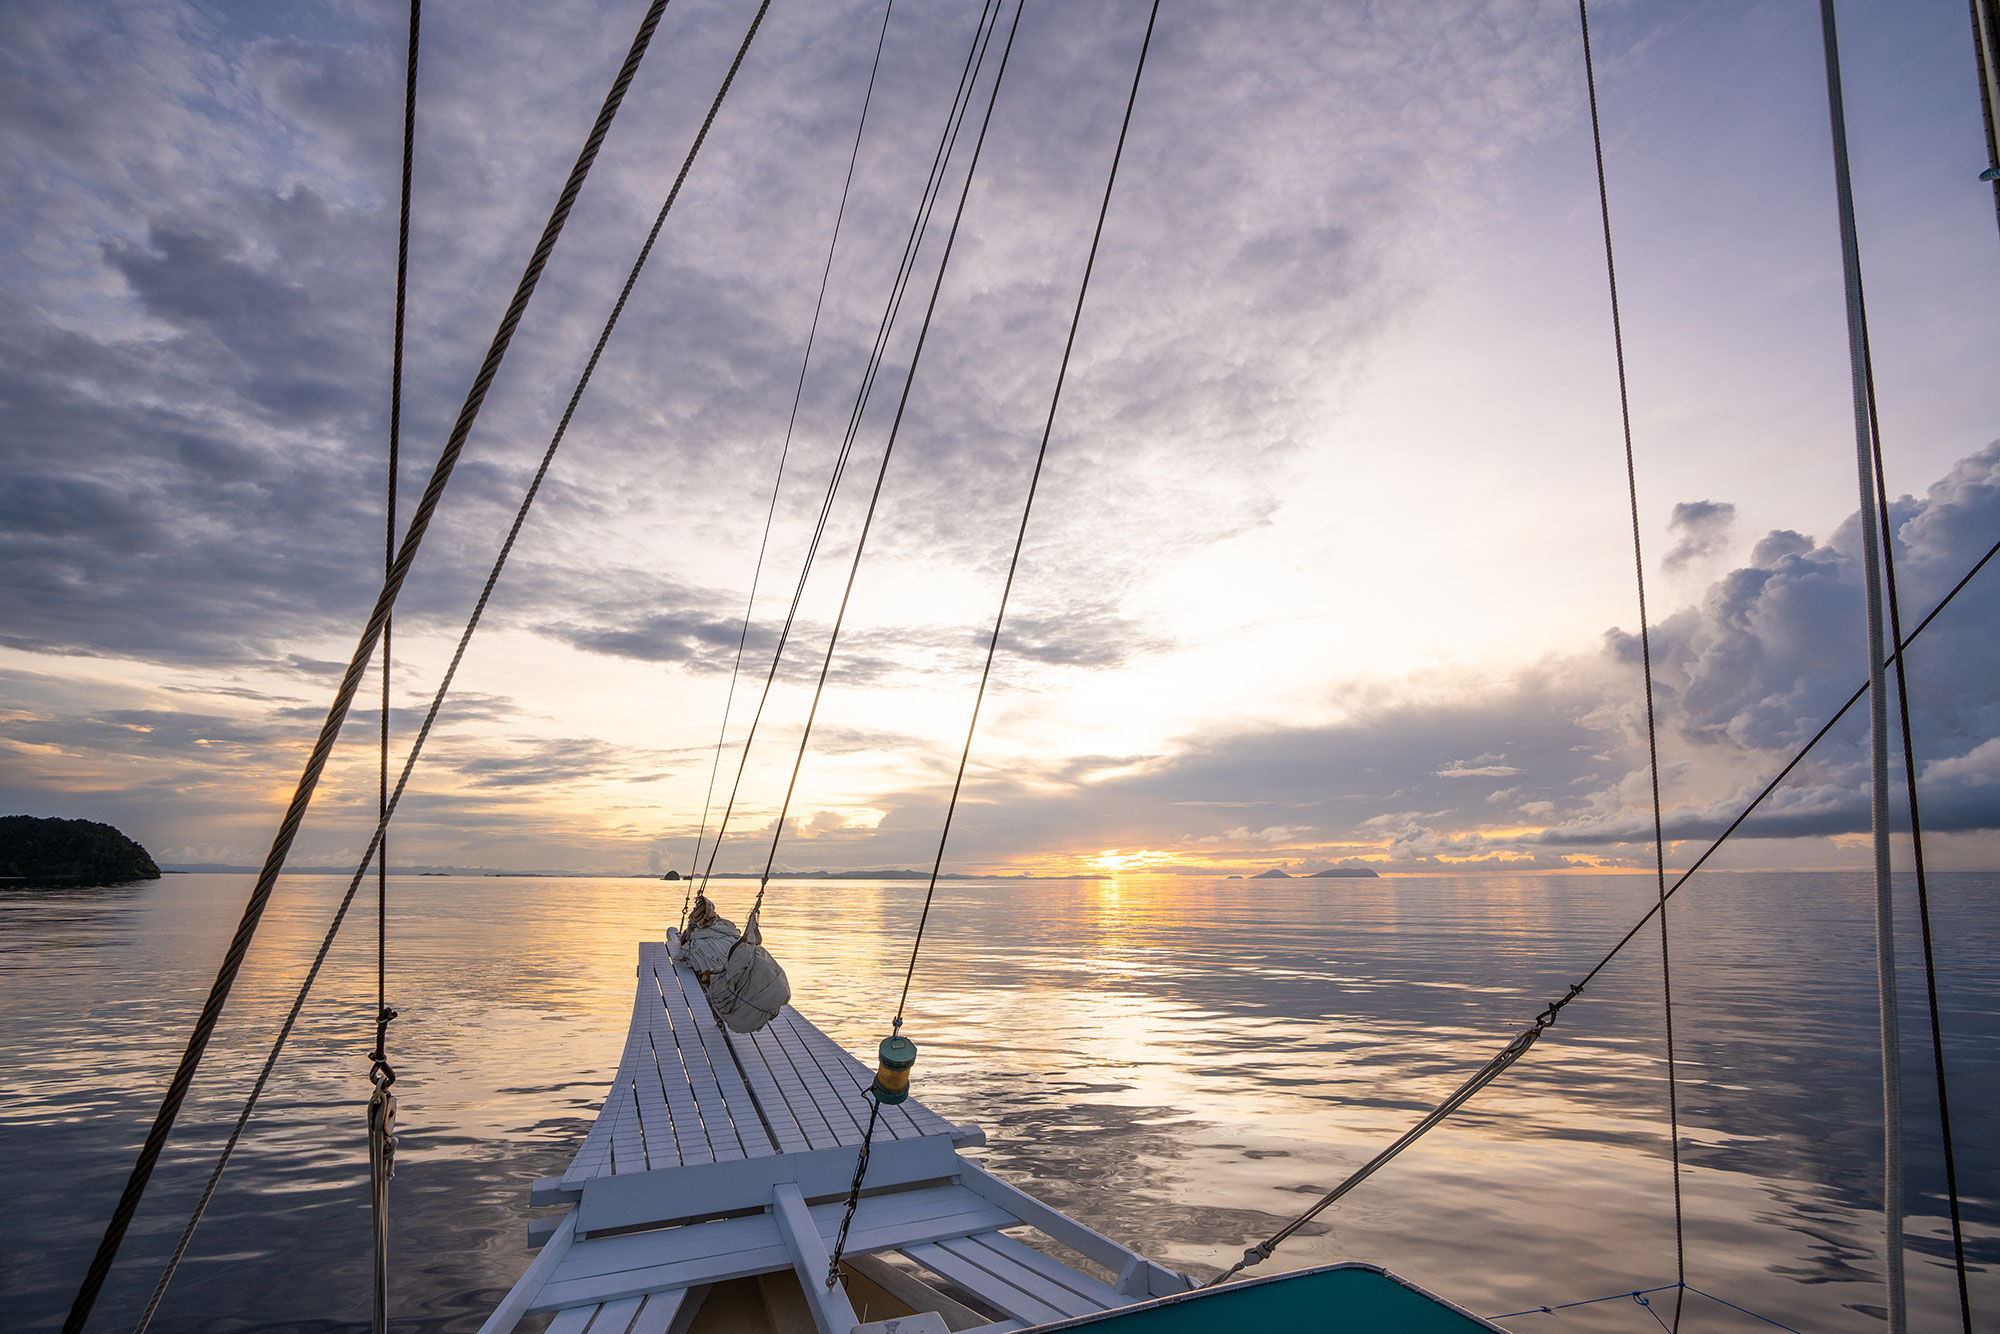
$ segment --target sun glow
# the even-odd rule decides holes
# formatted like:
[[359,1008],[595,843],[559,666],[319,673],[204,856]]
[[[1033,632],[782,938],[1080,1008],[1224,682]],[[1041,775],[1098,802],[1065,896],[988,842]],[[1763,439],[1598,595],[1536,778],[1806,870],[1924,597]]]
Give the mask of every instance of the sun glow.
[[1122,851],[1118,849],[1108,849],[1087,859],[1085,864],[1093,871],[1110,874],[1148,870],[1182,865],[1182,859],[1176,854],[1151,850]]

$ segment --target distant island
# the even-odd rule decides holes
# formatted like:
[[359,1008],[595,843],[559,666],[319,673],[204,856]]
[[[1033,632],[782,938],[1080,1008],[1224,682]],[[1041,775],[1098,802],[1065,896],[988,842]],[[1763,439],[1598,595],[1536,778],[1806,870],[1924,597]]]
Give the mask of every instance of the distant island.
[[41,883],[104,884],[160,878],[161,871],[146,850],[119,830],[107,824],[80,819],[45,818],[17,815],[0,817],[0,879]]
[[1293,877],[1279,868],[1272,868],[1253,876],[1249,878],[1254,879],[1289,879]]
[[1372,869],[1365,867],[1335,867],[1311,874],[1308,878],[1379,878],[1378,873]]

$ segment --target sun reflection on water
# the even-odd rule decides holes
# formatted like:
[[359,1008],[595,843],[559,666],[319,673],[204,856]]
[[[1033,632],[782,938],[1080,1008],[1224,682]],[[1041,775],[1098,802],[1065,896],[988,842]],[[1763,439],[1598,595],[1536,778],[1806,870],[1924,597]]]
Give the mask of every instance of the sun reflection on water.
[[[1230,881],[1124,872],[1101,879],[943,882],[915,974],[906,1030],[920,1045],[914,1092],[949,1118],[988,1130],[987,1162],[1060,1208],[1176,1267],[1212,1273],[1370,1156],[1508,1039],[1654,892],[1645,878],[1500,876],[1368,881]],[[392,882],[392,1043],[406,1128],[396,1187],[399,1305],[421,1329],[472,1329],[522,1265],[527,1183],[560,1170],[586,1130],[624,1045],[637,941],[662,935],[683,887],[654,881],[409,878]],[[1696,1281],[1805,1330],[1845,1328],[1875,1296],[1872,1044],[1864,886],[1834,877],[1734,877],[1676,914],[1691,1271]],[[1511,1310],[1654,1282],[1672,1270],[1655,953],[1637,952],[1606,975],[1509,1077],[1284,1249],[1271,1269],[1358,1258],[1386,1264],[1480,1311]],[[43,1221],[0,1280],[22,1309],[55,1317],[100,1225],[249,882],[183,875],[143,888],[0,900],[0,1000],[9,1015],[0,1146],[18,1206]],[[274,1325],[349,1309],[367,1288],[364,1159],[357,1153],[373,1001],[372,934],[358,918],[337,951],[159,1326],[164,1331],[225,1317]],[[765,938],[791,973],[797,1006],[854,1051],[873,1047],[893,1014],[924,886],[908,881],[775,882],[764,912]],[[138,1262],[113,1281],[111,1310],[138,1302],[343,884],[303,876],[283,884],[128,1254]],[[1975,1065],[1961,1144],[1995,1143],[1996,998],[1993,979],[1972,968],[1945,998]],[[1921,1116],[1912,1114],[1917,1310],[1949,1313]],[[1939,890],[1964,959],[1992,958],[2000,929],[1976,909],[1993,878],[1959,877]],[[1993,1207],[1974,1204],[1980,1261],[2000,1259]],[[1971,1158],[1969,1195],[1994,1199],[1991,1152]],[[752,886],[716,883],[719,907],[741,920]],[[2000,1299],[1984,1269],[1974,1300]]]

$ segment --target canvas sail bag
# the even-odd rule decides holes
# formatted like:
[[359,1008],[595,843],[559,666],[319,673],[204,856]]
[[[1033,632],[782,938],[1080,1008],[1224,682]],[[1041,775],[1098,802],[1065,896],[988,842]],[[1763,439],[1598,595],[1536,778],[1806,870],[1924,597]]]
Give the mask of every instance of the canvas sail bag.
[[752,1033],[770,1023],[791,996],[787,974],[763,945],[757,912],[753,909],[740,939],[730,949],[722,969],[703,987],[712,1008],[726,1026],[737,1032]]
[[705,896],[698,897],[692,911],[681,959],[695,972],[714,1013],[732,1031],[752,1033],[767,1025],[790,998],[789,983],[783,969],[763,946],[757,911],[753,910],[742,933],[717,914]]

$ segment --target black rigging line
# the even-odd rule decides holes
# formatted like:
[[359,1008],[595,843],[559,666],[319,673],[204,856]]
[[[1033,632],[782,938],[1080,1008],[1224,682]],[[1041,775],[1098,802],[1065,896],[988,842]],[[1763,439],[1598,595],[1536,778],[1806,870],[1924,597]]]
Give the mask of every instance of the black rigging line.
[[705,892],[746,771],[748,756],[790,638],[807,583],[825,533],[833,503],[855,443],[896,322],[939,194],[990,42],[991,31],[999,11],[999,0],[985,0],[934,157],[871,349],[787,613],[758,702],[744,740],[739,765],[706,867],[701,872],[701,892]]
[[1675,1310],[1671,1328],[1677,1332],[1682,1315],[1686,1277],[1683,1197],[1670,953],[1666,898],[1665,846],[1661,804],[1655,697],[1644,574],[1643,549],[1627,378],[1599,110],[1588,21],[1587,0],[1578,1],[1616,359],[1638,607],[1646,713],[1649,771],[1660,926],[1667,1085],[1669,1101],[1676,1268]]
[[[406,71],[406,89],[392,361],[391,401],[385,513],[384,581],[394,565],[408,266],[421,0],[411,0]],[[391,695],[392,617],[385,615],[382,632],[382,691],[378,783],[378,819],[387,815]],[[378,855],[378,935],[377,940],[378,1010],[386,1011],[386,868],[388,852],[385,836]]]
[[773,830],[772,840],[752,913],[756,912],[768,887],[795,787],[808,748],[812,730],[886,476],[911,394],[992,118],[1026,0],[1017,0],[1016,10],[995,76],[942,254],[874,484],[804,726],[790,779]]
[[513,336],[668,1],[652,0],[526,267],[417,506],[402,545],[353,654],[176,1071],[64,1323],[63,1334],[81,1334],[184,1101],[292,845],[386,621]]
[[[1244,1259],[1203,1287],[1217,1286],[1247,1266],[1268,1258],[1278,1243],[1375,1172],[1429,1130],[1448,1118],[1528,1051],[1560,1014],[1665,906],[1657,901],[1564,995],[1548,1004],[1532,1024],[1400,1137],[1272,1237],[1246,1250]],[[1788,761],[1668,889],[1665,898],[1672,898],[1778,787],[1868,692],[1866,681]],[[1884,661],[1893,664],[1994,557],[2000,554],[2000,542],[1995,542]]]
[[701,851],[726,738],[734,693],[741,670],[756,597],[780,493],[836,251],[870,109],[894,1],[887,0],[884,14],[822,275],[772,491],[732,669],[693,858],[681,912],[683,927],[691,906],[696,869],[701,864]]
[[[1673,897],[1722,845],[1777,788],[1820,742],[1869,691],[1865,681],[1749,803],[1668,890],[1667,898]],[[2000,551],[2000,542],[1996,542],[1932,609],[1901,643],[1901,647],[1885,657],[1885,666],[1894,665],[1932,622]],[[1661,909],[1656,904],[1551,1008],[1558,1011],[1586,987]]]
[[940,833],[939,842],[892,1027],[898,1033],[903,1023],[914,970],[936,889],[950,829],[963,782],[1025,538],[1088,289],[1102,237],[1108,210],[1159,10],[1159,0],[1154,0],[1138,57],[1128,99],[1063,352],[988,647],[957,772]]
[[549,469],[626,304],[771,1],[762,1],[645,241],[638,254],[514,518],[415,737],[384,813],[375,829],[209,1177],[155,1293],[163,1291],[180,1262],[273,1071],[366,874],[379,849],[473,637]]
[[[377,992],[376,1041],[370,1056],[373,1091],[368,1105],[371,1171],[371,1205],[374,1265],[374,1334],[386,1334],[388,1327],[388,1234],[387,1191],[395,1142],[392,1135],[395,1072],[387,1057],[387,1029],[397,1013],[386,1004],[387,940],[387,844],[386,830],[377,855]],[[391,403],[385,510],[384,579],[388,579],[393,563],[395,541],[416,106],[421,0],[411,0],[406,55],[405,107],[392,356]],[[387,821],[392,662],[392,617],[384,617],[381,648],[381,704],[378,773],[378,821]],[[164,1292],[164,1279],[140,1324],[141,1332]]]
[[[1926,987],[1954,1259],[1963,1334],[1973,1333],[1954,1138],[1952,1133],[1926,869],[1910,713],[1906,663],[1899,653],[1895,660],[1895,679],[1909,812]],[[1876,500],[1881,530],[1884,580],[1893,641],[1901,643],[1901,624],[1894,554],[1895,537],[1890,518],[1865,305],[1857,270],[1856,297],[1860,318],[1864,383],[1869,418]]]

